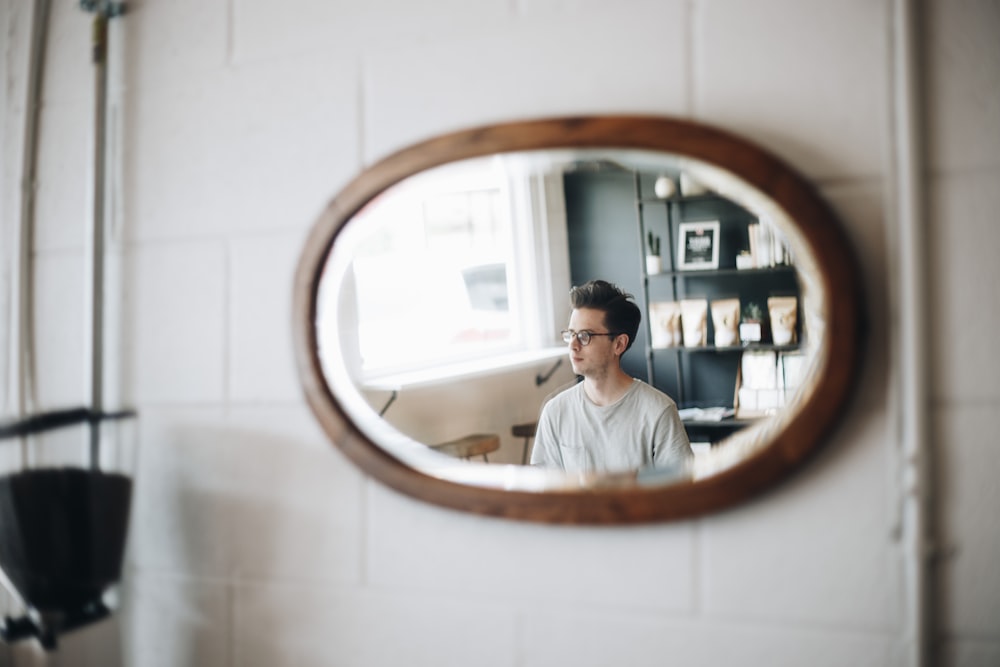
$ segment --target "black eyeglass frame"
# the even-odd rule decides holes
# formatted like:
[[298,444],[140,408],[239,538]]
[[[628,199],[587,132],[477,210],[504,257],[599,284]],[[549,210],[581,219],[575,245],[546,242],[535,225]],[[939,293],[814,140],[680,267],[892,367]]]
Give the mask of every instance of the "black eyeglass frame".
[[563,341],[568,344],[572,342],[573,338],[579,341],[581,346],[585,346],[589,345],[593,336],[608,336],[613,338],[623,334],[620,332],[616,333],[612,332],[598,333],[587,331],[582,331],[578,332],[568,329],[562,331],[561,334]]

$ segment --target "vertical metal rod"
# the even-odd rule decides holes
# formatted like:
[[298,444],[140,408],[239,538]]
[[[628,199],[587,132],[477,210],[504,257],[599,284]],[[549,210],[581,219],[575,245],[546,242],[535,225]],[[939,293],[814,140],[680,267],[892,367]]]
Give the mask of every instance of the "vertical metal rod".
[[640,272],[640,283],[642,287],[643,308],[646,315],[645,331],[648,338],[648,342],[645,352],[645,358],[647,374],[647,383],[651,386],[655,386],[655,369],[653,357],[654,353],[652,347],[652,323],[649,314],[650,299],[649,294],[649,280],[644,259],[646,254],[645,241],[647,230],[645,222],[645,204],[642,199],[641,173],[637,170],[633,172],[633,178],[635,205],[638,227],[638,233]]
[[[16,361],[17,367],[17,414],[22,417],[27,414],[29,403],[34,403],[34,345],[33,322],[34,286],[32,254],[34,231],[39,128],[41,105],[41,88],[44,75],[44,66],[50,8],[50,0],[38,0],[34,5],[30,50],[22,172],[21,217],[19,233],[17,343]],[[26,466],[29,460],[27,440],[21,439],[21,466]]]
[[[107,28],[108,18],[104,12],[98,10],[93,19],[92,42],[92,58],[95,69],[94,169],[92,248],[90,389],[92,411],[99,414],[103,411],[104,255],[106,106],[107,88]],[[90,424],[90,466],[95,469],[100,465],[100,420],[92,420]]]
[[926,361],[928,357],[927,323],[926,220],[923,197],[925,185],[922,181],[924,170],[921,93],[919,78],[921,46],[918,13],[925,4],[914,0],[893,0],[892,17],[895,35],[892,54],[895,116],[894,159],[901,264],[898,277],[902,309],[901,345],[897,363],[901,371],[901,422],[903,494],[902,500],[904,573],[907,601],[903,620],[904,664],[916,667],[932,664],[932,644],[935,631],[928,555],[934,543],[931,521],[933,491],[930,473],[930,453],[928,406],[929,387]]
[[[671,272],[671,290],[672,298],[676,301],[680,300],[679,287],[680,281],[677,273],[675,243],[675,219],[680,219],[679,205],[668,199],[666,203],[667,231],[669,265]],[[684,406],[687,402],[685,394],[685,385],[684,381],[685,373],[688,369],[682,368],[682,364],[689,364],[688,358],[682,354],[680,348],[674,349],[675,369],[675,374],[678,390],[675,399],[679,406]]]

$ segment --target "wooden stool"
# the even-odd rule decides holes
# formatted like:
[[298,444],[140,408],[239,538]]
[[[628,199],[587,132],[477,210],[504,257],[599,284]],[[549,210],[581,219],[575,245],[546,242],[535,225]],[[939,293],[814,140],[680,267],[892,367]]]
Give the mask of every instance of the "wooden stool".
[[432,449],[457,458],[468,459],[474,456],[482,456],[484,461],[488,461],[487,454],[500,449],[500,437],[495,434],[472,434],[450,441],[431,446]]
[[512,426],[512,435],[515,437],[520,437],[524,438],[524,444],[522,458],[522,464],[527,464],[530,440],[535,436],[537,426],[537,422],[519,424]]

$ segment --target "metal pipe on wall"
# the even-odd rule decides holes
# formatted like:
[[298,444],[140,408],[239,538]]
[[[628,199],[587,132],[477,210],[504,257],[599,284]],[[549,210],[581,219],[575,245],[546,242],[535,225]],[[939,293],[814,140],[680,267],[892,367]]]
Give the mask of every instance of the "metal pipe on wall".
[[[96,412],[103,411],[104,279],[105,176],[107,88],[107,17],[103,11],[97,11],[93,19],[92,38],[92,61],[95,69],[94,162],[93,205],[92,220],[91,293],[90,407]],[[91,467],[98,468],[100,439],[100,421],[92,421],[90,425],[90,455]]]
[[[32,259],[35,218],[39,132],[41,108],[41,97],[51,0],[37,0],[33,3],[26,81],[24,139],[20,179],[21,183],[21,195],[17,238],[18,252],[16,262],[16,312],[12,333],[15,340],[11,346],[14,384],[14,408],[19,418],[24,418],[35,403],[33,308],[34,298],[33,263]],[[1,568],[0,584],[20,608],[27,607],[23,597]],[[20,446],[20,466],[24,467],[28,462],[27,436],[22,436]]]
[[[96,413],[103,413],[104,373],[104,288],[105,222],[107,130],[107,85],[108,19],[124,14],[125,9],[124,2],[81,0],[80,4],[83,9],[94,14],[92,25],[92,59],[95,77],[94,114],[94,171],[91,239],[90,326],[90,356],[89,379],[90,408]],[[91,467],[98,468],[100,459],[100,420],[90,422],[89,452]]]
[[927,323],[926,221],[923,197],[923,140],[919,73],[924,71],[919,62],[921,49],[918,13],[923,4],[917,0],[893,0],[892,15],[895,36],[892,56],[894,79],[894,170],[900,257],[898,280],[901,305],[900,348],[897,360],[900,375],[901,479],[901,506],[905,599],[903,623],[904,664],[920,667],[932,664],[934,626],[931,617],[930,561],[933,546],[930,522],[933,491],[930,475],[927,360],[928,356]]
[[[32,6],[28,70],[25,89],[26,120],[24,129],[20,223],[17,229],[17,298],[13,369],[18,417],[9,427],[0,424],[0,438],[20,438],[22,469],[3,478],[4,550],[0,581],[25,612],[21,618],[4,617],[0,623],[0,640],[10,643],[34,637],[49,651],[56,648],[56,636],[102,619],[111,612],[102,600],[106,590],[120,580],[132,479],[118,472],[101,470],[98,423],[105,419],[135,416],[133,411],[103,412],[103,358],[105,146],[107,82],[106,63],[108,18],[122,14],[122,3],[80,4],[85,10],[98,10],[93,26],[93,60],[96,72],[95,109],[93,239],[91,261],[91,408],[52,412],[25,418],[29,409],[36,409],[35,390],[33,311],[34,243],[36,180],[41,114],[41,93],[51,0],[36,0]],[[72,465],[56,465],[53,460],[30,461],[28,436],[85,421],[90,423],[89,471],[80,470],[77,450]],[[38,556],[47,553],[62,554],[55,560]],[[66,555],[83,557],[67,562]],[[38,529],[23,529],[33,523]]]
[[[16,342],[14,360],[16,383],[15,395],[17,416],[24,417],[35,402],[33,307],[34,300],[33,257],[39,133],[41,109],[41,94],[50,10],[50,0],[35,0],[32,13],[26,98],[26,111],[21,180],[21,201],[18,237]],[[22,441],[21,448],[22,465],[27,462],[27,443]]]

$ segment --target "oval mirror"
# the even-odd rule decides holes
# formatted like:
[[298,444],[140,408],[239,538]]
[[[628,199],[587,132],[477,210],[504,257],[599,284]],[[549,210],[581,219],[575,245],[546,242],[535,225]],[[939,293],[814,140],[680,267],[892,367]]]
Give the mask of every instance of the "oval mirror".
[[[636,522],[690,517],[733,505],[772,486],[797,468],[825,440],[849,397],[862,348],[862,307],[856,262],[840,224],[808,182],[777,158],[742,138],[700,124],[660,117],[608,116],[551,119],[495,125],[445,135],[399,151],[361,173],[330,202],[307,239],[295,280],[294,317],[297,362],[308,402],[330,439],[363,470],[391,487],[414,497],[456,509],[529,520],[586,523]],[[582,472],[529,465],[535,424],[544,401],[576,382],[560,332],[568,326],[570,288],[595,278],[610,281],[630,293],[644,316],[634,344],[620,361],[625,372],[662,390],[676,402],[695,455],[683,464]]]

